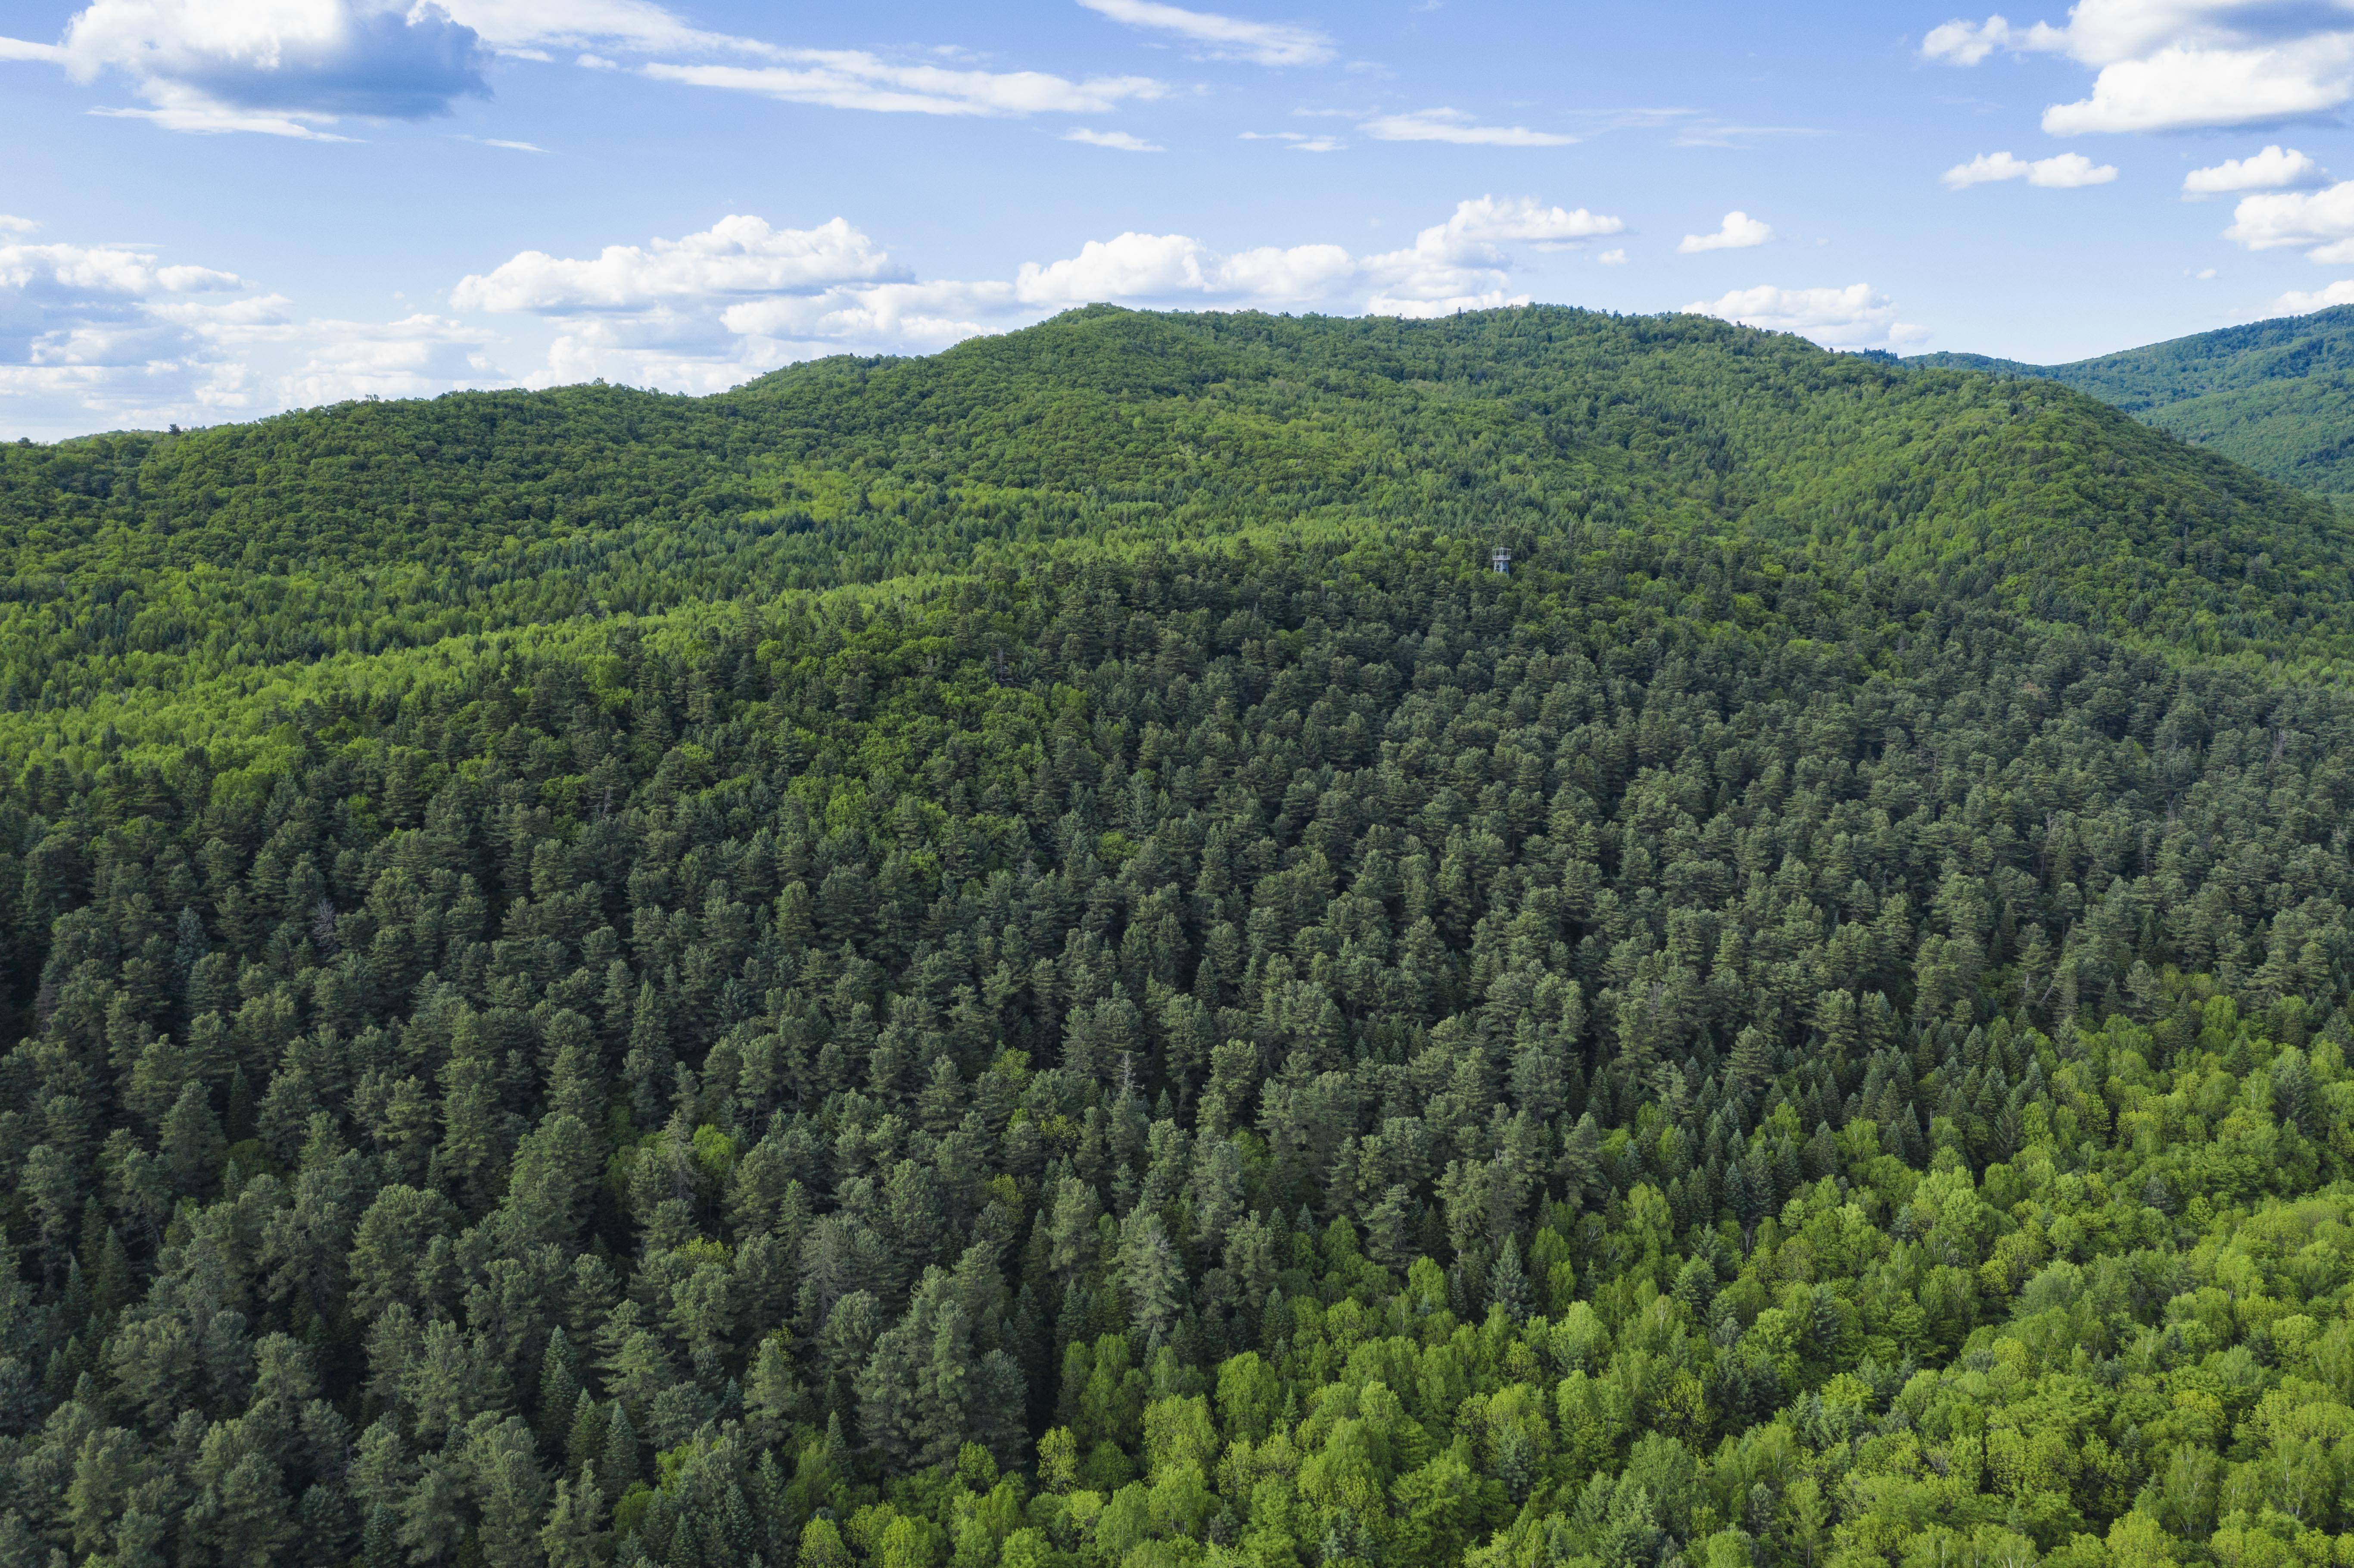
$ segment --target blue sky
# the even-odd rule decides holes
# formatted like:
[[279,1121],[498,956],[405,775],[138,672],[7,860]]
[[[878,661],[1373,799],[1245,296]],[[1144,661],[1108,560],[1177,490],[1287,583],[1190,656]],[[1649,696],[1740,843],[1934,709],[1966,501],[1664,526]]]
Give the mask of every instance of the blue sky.
[[706,392],[822,353],[925,352],[1097,299],[1161,307],[1429,314],[1529,299],[1633,313],[1697,308],[1848,347],[1973,350],[2050,362],[2354,298],[2354,178],[2345,109],[2354,99],[2354,0],[2094,0],[2001,16],[1946,5],[1510,4],[1469,0],[1171,5],[1153,0],[1041,0],[1017,6],[747,5],[708,0],[16,0],[0,31],[0,434],[44,439],[112,428],[212,423],[351,397],[606,379]]

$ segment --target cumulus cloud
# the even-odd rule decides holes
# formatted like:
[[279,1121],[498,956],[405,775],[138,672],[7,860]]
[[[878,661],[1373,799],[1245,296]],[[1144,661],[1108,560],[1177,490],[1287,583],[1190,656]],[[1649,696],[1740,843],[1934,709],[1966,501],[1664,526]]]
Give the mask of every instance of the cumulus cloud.
[[2050,107],[2043,118],[2044,130],[2057,135],[2105,132],[2150,132],[2279,122],[2327,113],[2354,98],[2354,32],[2310,38],[2285,47],[2242,50],[2170,48],[2142,59],[2123,61],[2102,69],[2089,100]]
[[834,352],[848,344],[898,348],[943,345],[990,330],[982,323],[1004,313],[1017,303],[1013,284],[987,280],[980,282],[899,282],[832,289],[817,294],[771,297],[732,304],[720,313],[720,324],[732,334],[789,344],[817,345],[812,352]]
[[451,291],[451,302],[458,309],[547,313],[631,310],[665,301],[813,291],[895,275],[887,256],[864,235],[840,217],[812,229],[776,229],[757,217],[730,216],[701,232],[675,240],[655,238],[649,247],[611,245],[592,260],[562,260],[536,250],[521,253],[488,274],[465,276]]
[[1529,296],[1507,291],[1510,259],[1500,247],[1508,243],[1528,243],[1543,250],[1572,248],[1587,239],[1623,232],[1625,221],[1616,217],[1543,204],[1535,199],[1484,196],[1460,202],[1447,220],[1419,231],[1413,247],[1365,258],[1360,269],[1375,288],[1366,308],[1373,313],[1424,317],[1527,302]]
[[493,385],[504,381],[487,350],[494,336],[485,330],[427,313],[384,323],[328,320],[308,322],[296,338],[302,357],[277,382],[281,403],[288,407],[309,406],[366,397],[430,397],[455,387]]
[[[1418,316],[1527,302],[1512,283],[1519,253],[1577,246],[1626,229],[1620,217],[1526,197],[1485,196],[1463,201],[1400,249],[1361,255],[1332,242],[1225,249],[1191,235],[1126,232],[989,279],[917,279],[871,237],[842,218],[798,229],[737,214],[693,234],[611,246],[577,258],[528,249],[454,283],[445,310],[418,310],[387,323],[304,317],[288,300],[229,273],[132,247],[35,243],[26,220],[0,218],[0,429],[53,433],[103,425],[239,417],[355,396],[419,397],[462,387],[540,386],[599,377],[684,391],[717,391],[783,364],[833,353],[926,352],[1096,301],[1153,307],[1308,310]],[[536,367],[520,377],[506,374],[501,318],[529,318]]]
[[1252,21],[1145,0],[1078,0],[1083,6],[1124,25],[1172,36],[1192,46],[1195,53],[1212,58],[1240,60],[1267,66],[1310,66],[1330,62],[1335,52],[1330,37],[1316,29],[1299,26]]
[[1679,253],[1691,254],[1723,249],[1750,248],[1765,244],[1776,238],[1775,232],[1770,226],[1738,209],[1725,214],[1719,230],[1710,235],[1685,235],[1678,247]]
[[[360,395],[419,396],[503,380],[488,355],[492,335],[484,329],[424,314],[389,324],[302,319],[283,295],[263,291],[225,270],[166,260],[144,246],[0,242],[0,429],[56,435],[101,426],[214,420]],[[11,219],[0,230],[20,234],[32,226]]]
[[1360,131],[1376,140],[1398,142],[1434,142],[1472,145],[1511,146],[1558,146],[1575,143],[1577,137],[1522,127],[1482,124],[1464,111],[1446,107],[1373,117],[1361,124]]
[[808,229],[776,228],[758,217],[734,216],[686,238],[610,247],[592,258],[564,259],[532,250],[457,284],[451,301],[459,311],[531,313],[558,328],[546,366],[528,378],[535,385],[599,376],[687,390],[716,390],[780,364],[829,353],[928,351],[980,333],[1015,327],[1066,307],[1097,302],[1187,308],[1316,309],[1424,316],[1526,301],[1510,288],[1512,246],[1553,250],[1624,230],[1623,219],[1520,196],[1468,199],[1400,250],[1361,256],[1331,242],[1224,249],[1191,235],[1131,232],[1087,242],[1064,258],[1023,263],[1010,278],[959,281],[914,279],[865,234],[840,218]]
[[1599,264],[1610,266],[1625,265],[1628,259],[1625,249],[1615,248],[1598,254],[1596,259]]
[[181,407],[217,406],[231,399],[214,344],[221,331],[267,313],[270,305],[228,298],[246,291],[243,281],[224,270],[164,261],[152,251],[133,247],[14,242],[0,244],[0,410],[12,418],[37,401],[68,399],[93,410],[106,406],[132,408],[158,399]]
[[2269,192],[2246,196],[2234,207],[2234,222],[2224,230],[2224,237],[2253,250],[2305,247],[2315,260],[2327,262],[2354,260],[2354,181],[2345,181],[2311,192],[2287,191]]
[[1501,260],[1495,248],[1500,242],[1531,242],[1542,249],[1566,247],[1589,238],[1623,232],[1624,221],[1617,217],[1593,214],[1584,207],[1566,209],[1529,197],[1503,198],[1486,196],[1458,203],[1456,212],[1444,223],[1420,231],[1416,249],[1441,253],[1452,260],[1477,260],[1492,264]]
[[1955,19],[1932,29],[1925,37],[1921,51],[1926,58],[1965,67],[1978,64],[2000,48],[2053,50],[2065,48],[2065,32],[2040,23],[2024,29],[2015,27],[1999,14],[1979,24]]
[[488,52],[478,34],[438,5],[390,0],[285,0],[270,5],[240,4],[236,0],[96,0],[73,17],[56,46],[0,39],[0,58],[58,63],[78,80],[122,79],[144,105],[101,111],[151,120],[170,129],[196,132],[247,131],[290,136],[314,136],[345,116],[411,121],[448,113],[458,100],[488,92],[482,73]]
[[2031,162],[2020,159],[2006,151],[1978,155],[1967,163],[1949,168],[1941,178],[1949,188],[1958,190],[1977,185],[2022,179],[2033,185],[2048,188],[2076,188],[2110,183],[2118,176],[2114,165],[2096,165],[2082,154],[2071,153]]
[[1100,131],[1081,127],[1066,131],[1060,139],[1114,150],[1136,153],[1157,153],[1166,150],[1161,145],[1148,142],[1129,132],[1118,131]]
[[2341,305],[2354,304],[2354,278],[2333,282],[2317,291],[2286,292],[2276,301],[2274,308],[2285,314],[2301,314]]
[[2327,174],[2316,160],[2302,152],[2274,144],[2246,158],[2227,160],[2212,166],[2194,170],[2185,175],[2182,188],[2187,197],[2258,190],[2301,188],[2327,183]]
[[684,390],[716,390],[782,364],[833,352],[925,352],[983,332],[1007,329],[1075,305],[1097,302],[1187,308],[1322,309],[1420,316],[1526,302],[1510,288],[1511,246],[1551,250],[1624,230],[1623,219],[1526,198],[1485,196],[1465,201],[1403,249],[1362,257],[1330,242],[1225,249],[1190,235],[1130,232],[1087,242],[1063,258],[1023,264],[1009,278],[964,281],[917,280],[895,264],[880,246],[843,219],[796,231],[739,215],[684,238],[610,247],[593,258],[564,259],[531,251],[458,283],[451,301],[461,311],[532,313],[558,328],[546,367],[526,378],[536,385],[599,376]]
[[1007,323],[1021,307],[1011,281],[917,281],[870,237],[841,217],[806,228],[779,228],[756,216],[733,215],[684,237],[609,246],[593,256],[571,258],[525,250],[490,270],[461,279],[450,294],[455,311],[534,315],[556,329],[544,364],[525,380],[541,386],[599,377],[690,392],[717,391],[781,365],[832,353],[931,350]]
[[1045,264],[1023,263],[1014,282],[1014,297],[1025,304],[1061,306],[1100,301],[1199,301],[1209,302],[1267,304],[1304,303],[1322,300],[1354,274],[1357,265],[1342,247],[1326,244],[1261,248],[1223,254],[1187,236],[1130,233],[1105,241],[1088,241],[1076,257]]
[[1764,330],[1796,334],[1829,346],[1848,348],[1889,347],[1915,343],[1927,336],[1925,330],[1898,320],[1898,307],[1885,295],[1861,282],[1844,287],[1787,289],[1767,285],[1729,291],[1714,302],[1696,302],[1684,307],[1688,312],[1716,316]]
[[2165,131],[2272,123],[2325,114],[2354,100],[2354,7],[2345,0],[2314,0],[2308,4],[2252,4],[2247,0],[2078,0],[2063,26],[2041,22],[2020,28],[1999,15],[1979,22],[1955,19],[1931,30],[1923,40],[1924,56],[1960,67],[1977,65],[1999,50],[2061,53],[2096,72],[2087,98],[2047,107],[2041,125],[2051,134]]
[[183,294],[241,289],[244,282],[230,272],[186,264],[161,264],[152,252],[127,247],[17,243],[0,246],[0,286],[18,291],[35,291],[61,297],[111,296],[136,298],[155,294]]
[[[553,49],[574,50],[582,69],[620,69],[611,53],[650,58],[642,69],[658,79],[836,108],[953,115],[1097,112],[1165,90],[1159,82],[1131,75],[1075,80],[1040,71],[977,69],[885,58],[864,51],[794,48],[698,28],[645,0],[95,0],[73,18],[58,45],[0,37],[0,58],[59,63],[78,80],[126,80],[141,104],[97,109],[184,132],[243,132],[333,140],[329,127],[345,119],[414,120],[450,113],[461,99],[489,95],[483,69],[496,54],[547,61]],[[1224,19],[1147,5],[1207,23]]]

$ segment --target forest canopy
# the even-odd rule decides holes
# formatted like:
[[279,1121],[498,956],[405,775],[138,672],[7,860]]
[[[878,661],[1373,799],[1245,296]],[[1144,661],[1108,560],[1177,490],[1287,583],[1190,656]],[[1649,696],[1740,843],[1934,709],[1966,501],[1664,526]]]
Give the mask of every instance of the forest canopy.
[[2083,390],[2158,428],[2196,442],[2289,485],[2347,501],[2354,495],[2354,307],[2339,307],[2232,327],[2064,365],[2037,366],[1973,355],[1941,353],[1914,356],[1907,365],[1981,369],[1999,375],[2051,378]]
[[1886,1568],[2354,1565],[2354,882],[2345,531],[2330,510],[2055,385],[1888,367],[1711,322],[1519,310],[1419,324],[1095,312],[918,362],[820,362],[699,401],[602,387],[347,406],[237,429],[0,450],[8,593],[0,607],[0,1564],[774,1568]]

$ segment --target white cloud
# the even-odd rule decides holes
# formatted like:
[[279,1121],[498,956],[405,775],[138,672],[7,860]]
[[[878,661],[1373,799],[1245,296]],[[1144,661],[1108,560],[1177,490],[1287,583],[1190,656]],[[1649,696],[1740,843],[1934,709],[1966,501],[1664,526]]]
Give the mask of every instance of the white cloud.
[[450,295],[457,311],[534,314],[557,328],[544,365],[525,381],[541,386],[599,377],[688,392],[718,391],[781,365],[830,353],[931,350],[1002,324],[1022,307],[1011,282],[915,281],[868,236],[840,217],[805,229],[776,228],[758,217],[737,215],[679,238],[607,247],[592,258],[567,258],[526,250],[487,272],[461,278]]
[[2036,161],[2030,165],[2027,178],[2030,185],[2048,188],[2079,188],[2115,182],[2118,172],[2114,165],[2095,164],[2084,154],[2069,153]]
[[1361,269],[1375,288],[1366,308],[1373,313],[1424,317],[1527,302],[1528,295],[1506,292],[1509,259],[1499,247],[1507,242],[1531,242],[1542,249],[1568,248],[1592,238],[1619,233],[1626,227],[1619,217],[1546,206],[1532,198],[1481,197],[1461,202],[1447,221],[1420,230],[1412,248],[1365,258]]
[[2328,176],[2319,164],[2306,154],[2274,144],[2244,159],[2230,159],[2217,165],[2189,171],[2181,186],[2187,197],[2245,191],[2299,188],[2326,183]]
[[505,382],[486,351],[494,337],[485,330],[421,313],[387,324],[322,320],[306,323],[302,334],[302,360],[278,381],[280,402],[288,407],[305,407],[364,397],[430,397],[456,387],[494,385]]
[[652,61],[643,68],[656,78],[833,107],[938,114],[1022,115],[1044,111],[1095,112],[1166,90],[1149,78],[1124,76],[1072,80],[1045,72],[983,70],[885,59],[864,51],[794,48],[697,28],[648,0],[95,0],[72,18],[59,45],[0,38],[0,58],[59,63],[78,80],[125,79],[143,106],[101,108],[98,112],[148,120],[168,130],[334,139],[324,128],[347,118],[413,120],[449,113],[460,99],[488,94],[483,70],[494,54],[546,62],[552,49],[577,50],[582,69],[620,69],[611,53],[707,57]]
[[475,31],[487,45],[505,52],[526,52],[546,48],[606,48],[645,53],[668,50],[712,50],[760,53],[769,48],[758,41],[699,29],[648,0],[436,0],[454,19]]
[[151,251],[128,247],[16,243],[0,246],[0,287],[16,291],[37,291],[52,297],[114,296],[139,297],[160,293],[176,294],[243,289],[243,281],[229,272],[189,265],[162,265]]
[[448,113],[458,99],[487,94],[482,69],[488,56],[477,33],[436,5],[406,5],[399,0],[280,0],[260,5],[229,0],[96,0],[72,18],[58,46],[0,43],[0,57],[59,63],[79,82],[121,77],[147,107],[101,110],[189,132],[253,132],[302,138],[345,116],[411,121]]
[[1288,150],[1310,153],[1328,153],[1344,150],[1347,144],[1337,137],[1327,134],[1310,134],[1299,132],[1243,132],[1238,139],[1248,141],[1274,141],[1288,144]]
[[646,0],[94,0],[72,17],[58,45],[0,38],[0,58],[61,64],[76,80],[124,79],[145,107],[106,107],[98,112],[148,120],[168,130],[198,132],[239,132],[332,140],[321,128],[346,119],[415,120],[447,114],[461,99],[488,95],[483,70],[493,53],[546,59],[542,45],[588,45],[643,51],[660,48],[767,52],[769,46],[696,29]]
[[1311,27],[1251,21],[1144,0],[1078,0],[1083,6],[1128,26],[1171,34],[1182,38],[1207,58],[1241,60],[1268,66],[1310,66],[1330,62],[1335,52],[1329,37]]
[[956,115],[1021,116],[1042,112],[1102,112],[1127,101],[1161,97],[1166,87],[1152,79],[1134,76],[1092,78],[1080,81],[1035,71],[996,72],[893,63],[864,51],[794,50],[784,56],[793,63],[765,66],[649,64],[645,72],[660,79],[753,93],[786,101],[876,111]]
[[1684,307],[1688,312],[1716,316],[1766,330],[1796,334],[1831,347],[1857,348],[1909,344],[1927,336],[1925,329],[1899,321],[1897,305],[1868,284],[1860,282],[1842,288],[1785,289],[1768,285],[1730,291],[1714,302],[1696,302]]
[[1363,133],[1377,140],[1405,142],[1436,142],[1474,145],[1517,146],[1553,146],[1570,144],[1578,139],[1570,135],[1536,131],[1524,127],[1481,124],[1464,111],[1444,107],[1371,118],[1359,127]]
[[2354,278],[2333,282],[2317,291],[2286,292],[2276,301],[2274,308],[2285,314],[2301,314],[2341,305],[2354,304]]
[[730,333],[793,344],[841,345],[847,343],[899,347],[937,347],[984,332],[983,320],[1002,315],[1018,303],[1012,284],[999,281],[967,282],[892,283],[832,290],[815,296],[779,296],[730,304],[721,314],[720,322]]
[[[787,363],[833,353],[927,352],[1096,300],[1155,308],[1311,310],[1420,316],[1527,302],[1511,285],[1516,250],[1560,249],[1625,230],[1621,218],[1527,198],[1486,196],[1464,201],[1400,250],[1362,255],[1331,242],[1222,249],[1191,235],[1127,232],[990,280],[913,278],[872,238],[841,218],[798,230],[740,214],[684,237],[614,246],[572,259],[531,249],[455,283],[447,308],[382,323],[306,318],[287,300],[219,270],[182,263],[143,247],[33,244],[26,220],[0,218],[0,430],[52,433],[169,419],[213,420],[355,396],[418,397],[461,387],[539,386],[598,377],[696,393],[720,390]],[[531,316],[545,355],[520,378],[503,369],[499,316]]]
[[2146,132],[2271,123],[2323,113],[2341,106],[2354,91],[2354,33],[2311,37],[2289,46],[2245,50],[2168,48],[2147,58],[2123,61],[2102,69],[2090,100],[2052,106],[2043,116],[2043,129],[2055,135],[2106,132]]
[[1735,209],[1725,215],[1718,231],[1706,235],[1685,235],[1678,247],[1679,253],[1691,254],[1723,249],[1751,248],[1765,244],[1776,238],[1775,232],[1769,225]]
[[1129,132],[1118,131],[1098,131],[1082,127],[1066,131],[1060,139],[1115,150],[1138,153],[1158,153],[1165,150],[1162,146],[1146,141]]
[[1921,51],[1927,58],[1962,66],[1977,65],[1999,48],[2052,50],[2064,47],[2064,33],[2041,23],[2025,29],[2016,28],[1999,14],[1978,25],[1963,20],[1950,21],[1932,29],[1925,37]]
[[1441,253],[1452,260],[1499,260],[1492,247],[1502,241],[1532,242],[1543,248],[1557,248],[1624,230],[1624,221],[1618,217],[1543,204],[1532,197],[1500,198],[1486,196],[1458,203],[1456,212],[1443,224],[1420,231],[1416,249]]
[[1108,241],[1087,241],[1077,256],[1047,264],[1023,263],[1014,284],[1015,298],[1027,304],[1064,305],[1102,301],[1198,299],[1225,302],[1296,303],[1320,299],[1355,273],[1356,264],[1343,248],[1331,245],[1305,245],[1286,249],[1269,247],[1225,255],[1187,236],[1130,233]]
[[491,138],[483,138],[482,144],[496,148],[545,155],[548,150],[528,142]]
[[332,122],[332,118],[324,115],[287,116],[244,112],[159,88],[154,94],[168,101],[155,108],[102,107],[89,111],[101,117],[145,120],[171,131],[200,134],[246,132],[334,143],[355,139],[316,129],[316,122]]
[[1628,258],[1625,249],[1613,249],[1600,253],[1595,258],[1599,264],[1612,266],[1618,266],[1627,264]]
[[1978,185],[2021,178],[2035,186],[2050,188],[2076,188],[2110,183],[2118,176],[2114,165],[2095,165],[2083,154],[2071,153],[2031,162],[2021,160],[2006,151],[1977,156],[1968,163],[1949,168],[1941,178],[1945,185],[1956,190]]
[[667,300],[729,298],[774,293],[822,291],[849,282],[884,280],[896,274],[886,255],[864,234],[839,218],[811,229],[776,229],[757,217],[729,216],[707,229],[675,240],[655,238],[650,247],[610,246],[593,260],[561,260],[538,251],[523,252],[487,274],[467,276],[453,288],[451,301],[458,309],[548,313],[632,310]]
[[840,218],[807,230],[776,229],[757,217],[734,217],[681,239],[609,248],[594,258],[569,260],[527,251],[490,272],[462,280],[451,297],[459,310],[530,312],[559,326],[546,368],[527,379],[538,386],[595,376],[689,391],[718,390],[778,366],[831,352],[927,351],[1093,301],[1202,306],[1299,306],[1340,298],[1359,267],[1339,246],[1309,245],[1223,252],[1188,236],[1129,233],[1087,244],[1063,260],[1026,263],[1011,281],[919,281],[908,278],[869,237]]
[[2234,207],[2234,222],[2223,231],[2225,237],[2253,250],[2306,247],[2316,261],[2354,260],[2338,248],[2354,238],[2354,181],[2342,181],[2319,190],[2267,192],[2243,196]]
[[2342,0],[2265,4],[2264,0],[2078,0],[2063,27],[2040,22],[2022,29],[1997,15],[1979,24],[1956,19],[1931,30],[1922,43],[1925,56],[1959,66],[1976,65],[1999,49],[2063,54],[2096,72],[2089,97],[2047,108],[2041,128],[2052,134],[2165,131],[2271,123],[2327,113],[2354,100],[2354,6]]
[[[281,408],[366,394],[415,397],[504,381],[488,355],[489,333],[429,315],[387,324],[299,319],[283,295],[259,291],[228,270],[166,260],[149,247],[60,243],[0,243],[0,429],[61,435],[99,426],[210,420],[270,412]],[[23,230],[21,219],[0,227]]]
[[1330,242],[1223,249],[1190,235],[1129,232],[1084,244],[1070,256],[1022,265],[1010,279],[962,281],[910,279],[869,237],[840,218],[807,230],[776,229],[759,218],[736,216],[684,238],[608,248],[594,258],[563,259],[533,250],[459,283],[451,299],[460,311],[533,313],[558,327],[546,368],[526,378],[535,385],[596,376],[684,390],[716,390],[781,364],[828,353],[928,351],[980,333],[1014,327],[1066,307],[1097,302],[1186,308],[1317,309],[1424,316],[1526,301],[1510,290],[1510,245],[1554,249],[1624,230],[1622,219],[1527,198],[1483,196],[1463,202],[1404,249],[1363,257]]

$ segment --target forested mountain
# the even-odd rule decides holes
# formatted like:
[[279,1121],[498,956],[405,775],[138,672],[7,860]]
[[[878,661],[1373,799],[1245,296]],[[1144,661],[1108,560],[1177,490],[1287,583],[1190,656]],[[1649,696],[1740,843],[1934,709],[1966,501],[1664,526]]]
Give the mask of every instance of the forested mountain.
[[291,703],[314,680],[421,680],[419,651],[490,634],[964,569],[980,555],[1225,536],[1267,527],[1345,532],[1414,524],[1505,535],[1724,537],[1825,563],[1937,575],[1953,594],[2168,645],[2336,665],[2352,654],[2345,534],[2329,514],[2052,386],[1882,366],[1702,318],[1622,319],[1564,311],[1518,311],[1438,323],[1144,314],[1099,309],[915,362],[819,362],[700,401],[602,387],[353,405],[200,432],[0,448],[0,516],[12,567],[0,613],[0,755],[95,735],[100,724],[172,750],[205,726],[241,755],[272,700]]
[[2043,366],[1968,354],[1940,353],[1914,356],[1906,365],[1984,370],[2003,376],[2049,378],[2072,386],[2150,423],[2299,489],[2354,498],[2354,306],[2340,307],[2207,333],[2069,364]]
[[2345,531],[2332,511],[2055,385],[1871,365],[1717,323],[1524,310],[1418,324],[1094,312],[919,362],[825,363],[698,401],[595,387],[330,409],[246,428],[8,450],[0,827],[0,1566],[305,1564],[685,1568],[1742,1568],[2342,1564],[2354,1520],[2354,882]]

